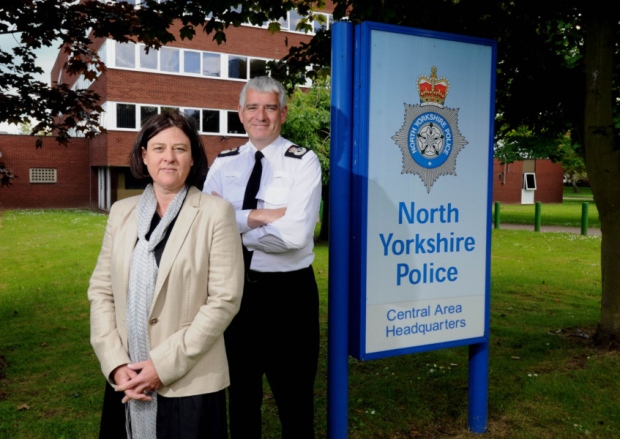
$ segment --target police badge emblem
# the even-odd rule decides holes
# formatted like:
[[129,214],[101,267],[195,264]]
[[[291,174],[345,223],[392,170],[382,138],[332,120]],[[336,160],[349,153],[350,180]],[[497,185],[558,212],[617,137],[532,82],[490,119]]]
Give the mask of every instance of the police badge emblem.
[[418,175],[429,193],[434,183],[442,175],[456,175],[456,158],[461,149],[468,143],[457,127],[458,109],[443,107],[449,88],[449,81],[445,78],[437,78],[437,68],[433,65],[430,78],[426,76],[419,76],[417,83],[420,100],[420,105],[412,105],[405,103],[405,114],[403,126],[392,138],[401,149],[403,156],[403,163],[402,174],[408,173]]

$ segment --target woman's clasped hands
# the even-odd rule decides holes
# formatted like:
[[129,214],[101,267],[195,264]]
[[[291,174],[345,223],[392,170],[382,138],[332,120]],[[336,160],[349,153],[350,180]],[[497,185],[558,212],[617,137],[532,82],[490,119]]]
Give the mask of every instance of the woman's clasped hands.
[[112,374],[116,385],[116,391],[124,392],[125,396],[121,401],[126,404],[130,399],[141,401],[152,401],[151,393],[163,386],[151,359],[145,361],[123,365],[116,368]]

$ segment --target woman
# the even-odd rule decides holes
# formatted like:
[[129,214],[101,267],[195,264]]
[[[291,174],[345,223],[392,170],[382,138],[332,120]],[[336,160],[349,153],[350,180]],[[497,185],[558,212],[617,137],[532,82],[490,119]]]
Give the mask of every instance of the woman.
[[202,144],[192,119],[176,111],[153,116],[143,126],[130,152],[130,168],[134,177],[150,181],[142,195],[118,201],[111,208],[100,255],[90,281],[88,295],[91,305],[91,343],[100,362],[102,371],[108,381],[101,423],[100,438],[123,437],[127,433],[128,438],[227,438],[224,389],[229,385],[229,380],[223,333],[239,308],[243,285],[243,263],[242,250],[233,207],[223,199],[201,193],[195,186],[203,181],[207,170],[207,161]]

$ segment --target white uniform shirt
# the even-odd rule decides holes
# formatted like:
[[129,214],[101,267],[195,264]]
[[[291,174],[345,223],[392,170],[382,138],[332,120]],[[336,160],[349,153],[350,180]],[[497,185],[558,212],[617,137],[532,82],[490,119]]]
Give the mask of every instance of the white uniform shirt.
[[288,153],[294,157],[285,155],[293,144],[280,136],[271,144],[261,150],[264,155],[262,162],[263,168],[260,187],[257,196],[258,203],[257,208],[277,208],[286,207],[285,215],[272,223],[252,229],[248,225],[248,216],[251,210],[242,210],[243,199],[248,180],[255,163],[256,148],[250,141],[231,153],[222,153],[214,162],[207,175],[203,191],[210,194],[215,192],[231,203],[236,211],[237,223],[244,244],[249,250],[254,251],[250,269],[261,272],[288,272],[308,267],[314,261],[313,244],[314,230],[318,217],[321,195],[321,172],[319,160],[314,152],[294,148]]

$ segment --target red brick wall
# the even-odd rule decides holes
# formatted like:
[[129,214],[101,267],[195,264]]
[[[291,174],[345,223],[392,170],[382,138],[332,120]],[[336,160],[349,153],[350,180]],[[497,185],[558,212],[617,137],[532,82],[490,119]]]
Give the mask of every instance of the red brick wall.
[[493,184],[493,201],[497,201],[507,203],[521,203],[522,176],[523,172],[523,162],[515,162],[505,165],[500,164],[499,160],[494,159]]
[[[497,201],[505,203],[521,203],[521,196],[523,173],[523,162],[519,161],[506,165],[500,164],[499,159],[494,159],[493,184],[493,201]],[[561,164],[553,163],[547,159],[536,159],[536,178],[537,188],[534,195],[535,201],[539,201],[543,203],[561,203],[563,196],[563,170]]]
[[[53,137],[43,137],[43,147],[39,149],[35,148],[36,137],[21,135],[0,135],[0,150],[2,154],[0,161],[5,162],[7,167],[17,176],[11,187],[0,187],[0,208],[71,208],[86,207],[91,204],[91,173],[88,161],[87,140],[82,138],[72,139],[70,145],[66,147],[58,144]],[[57,183],[29,183],[29,168],[55,168],[57,172]]]
[[194,77],[137,71],[113,69],[109,69],[106,74],[107,91],[105,93],[105,100],[110,101],[190,107],[221,109],[237,109],[240,92],[246,81],[221,80],[203,77]]
[[543,203],[561,203],[563,198],[563,180],[564,172],[561,164],[551,162],[550,160],[536,160],[536,177],[537,189],[535,193],[535,201],[539,201]]
[[[231,27],[226,30],[226,41],[220,44],[213,40],[213,35],[208,35],[198,29],[196,34],[192,40],[183,40],[179,38],[167,46],[210,51],[267,58],[280,59],[288,54],[290,47],[297,46],[302,42],[307,42],[311,39],[312,35],[296,32],[283,31],[272,34],[265,28],[247,26]],[[179,25],[172,27],[171,33],[178,35]]]

